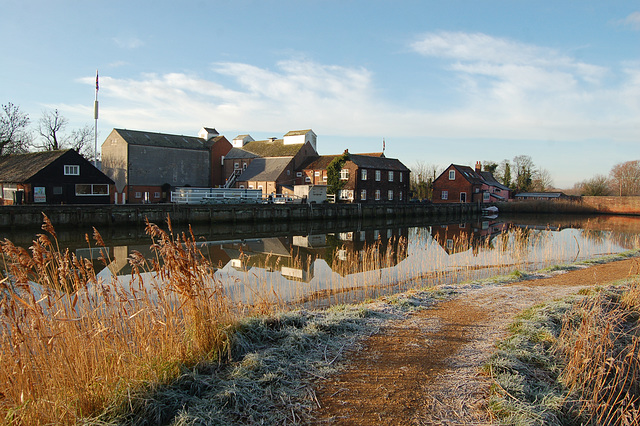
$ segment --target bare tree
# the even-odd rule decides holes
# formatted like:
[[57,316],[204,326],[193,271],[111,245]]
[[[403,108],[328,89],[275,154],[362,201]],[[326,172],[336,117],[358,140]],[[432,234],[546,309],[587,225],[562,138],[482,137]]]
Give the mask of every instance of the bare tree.
[[411,165],[411,178],[410,187],[414,197],[421,199],[432,199],[432,194],[433,182],[438,176],[442,172],[443,168],[436,165],[426,163],[422,161],[416,161],[412,167]]
[[31,133],[27,130],[30,120],[27,114],[21,112],[18,106],[10,103],[2,105],[0,113],[0,155],[3,155],[26,152],[31,141]]
[[543,192],[548,190],[553,187],[553,180],[549,171],[541,168],[534,170],[532,177],[531,190],[536,191]]
[[41,144],[33,144],[36,148],[47,151],[66,149],[72,148],[89,160],[93,160],[94,154],[90,144],[93,133],[93,128],[90,124],[78,129],[74,130],[69,134],[64,133],[69,121],[60,113],[58,109],[51,111],[44,111],[39,121],[39,133],[41,137]]
[[521,155],[514,157],[513,162],[514,169],[516,177],[516,192],[526,192],[532,190],[533,178],[534,170],[535,170],[533,161],[531,157],[526,155]]
[[640,160],[635,160],[614,165],[610,173],[612,188],[619,196],[640,195]]
[[590,179],[577,183],[576,186],[579,189],[580,195],[591,196],[604,196],[611,195],[611,187],[609,179],[603,175],[596,175]]

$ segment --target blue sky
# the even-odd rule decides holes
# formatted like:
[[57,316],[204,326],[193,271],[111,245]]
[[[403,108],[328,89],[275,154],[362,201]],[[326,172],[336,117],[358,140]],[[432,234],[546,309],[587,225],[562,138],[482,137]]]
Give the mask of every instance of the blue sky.
[[549,171],[557,187],[565,188],[597,174],[608,174],[614,164],[640,158],[640,6],[637,1],[369,1],[331,0],[128,1],[110,0],[62,1],[0,0],[0,103],[14,102],[36,123],[43,110],[57,108],[70,122],[70,128],[92,124],[96,68],[100,74],[99,143],[114,127],[193,135],[203,126],[212,126],[229,139],[248,132],[256,139],[283,135],[290,130],[311,128],[317,133],[319,154],[381,151],[384,137],[387,156],[398,158],[410,167],[418,161],[444,167],[452,163],[472,165],[477,161],[511,159],[517,155],[530,155],[536,165]]

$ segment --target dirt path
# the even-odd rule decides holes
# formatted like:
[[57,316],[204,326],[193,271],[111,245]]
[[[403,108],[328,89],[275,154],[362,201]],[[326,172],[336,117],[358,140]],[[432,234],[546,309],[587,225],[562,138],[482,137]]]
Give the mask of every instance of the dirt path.
[[418,312],[405,319],[394,321],[366,341],[363,349],[349,354],[347,361],[348,370],[318,385],[318,400],[321,407],[316,414],[317,423],[343,425],[473,425],[492,424],[485,406],[490,381],[478,373],[479,369],[488,358],[496,341],[505,336],[506,328],[519,312],[536,304],[564,297],[586,287],[605,284],[640,273],[640,259],[629,259],[572,271],[547,278],[521,282],[504,286],[493,286],[464,290],[455,298]]

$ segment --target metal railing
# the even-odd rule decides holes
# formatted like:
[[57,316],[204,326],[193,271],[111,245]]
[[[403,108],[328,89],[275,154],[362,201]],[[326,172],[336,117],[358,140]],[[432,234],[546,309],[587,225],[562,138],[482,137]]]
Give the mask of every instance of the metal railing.
[[246,189],[212,188],[203,188],[181,187],[171,192],[171,201],[178,204],[205,204],[228,203],[263,203],[262,190]]

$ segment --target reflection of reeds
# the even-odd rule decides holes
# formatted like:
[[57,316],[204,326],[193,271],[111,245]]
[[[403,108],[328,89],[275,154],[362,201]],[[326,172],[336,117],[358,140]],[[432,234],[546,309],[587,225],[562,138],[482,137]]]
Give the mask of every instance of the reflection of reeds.
[[67,250],[59,251],[56,235],[47,217],[42,228],[49,233],[38,236],[29,253],[6,240],[2,244],[4,266],[7,276],[2,282],[0,305],[0,412],[5,421],[21,424],[72,423],[81,417],[98,413],[107,406],[120,406],[127,400],[132,404],[130,392],[170,381],[178,374],[180,365],[192,365],[204,358],[220,358],[228,347],[224,327],[232,321],[229,306],[210,264],[197,250],[193,234],[174,237],[151,224],[147,224],[147,232],[152,238],[156,259],[144,259],[134,252],[130,259],[135,271],[128,285],[97,281],[90,262],[77,258]]

